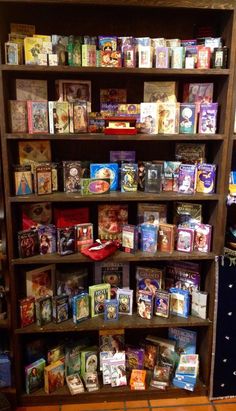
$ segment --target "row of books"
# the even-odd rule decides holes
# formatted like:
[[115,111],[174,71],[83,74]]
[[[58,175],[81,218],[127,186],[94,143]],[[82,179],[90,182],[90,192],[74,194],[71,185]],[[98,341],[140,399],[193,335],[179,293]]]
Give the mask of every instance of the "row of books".
[[167,68],[207,68],[214,67],[226,68],[228,51],[227,47],[222,47],[222,39],[209,37],[187,40],[158,38],[142,37],[128,37],[106,36],[101,35],[97,36],[81,36],[45,35],[35,34],[35,27],[32,26],[12,24],[8,40],[5,44],[5,60],[6,64],[29,64],[48,65],[52,66],[59,65],[64,65],[88,67],[94,66],[113,67]]
[[[95,270],[95,285],[88,286],[88,275],[86,270],[82,272],[60,273],[57,277],[57,295],[54,297],[55,265],[46,266],[26,272],[26,290],[27,296],[19,301],[21,328],[36,322],[39,327],[51,322],[60,323],[72,317],[75,324],[92,317],[103,315],[105,321],[118,320],[120,315],[133,315],[133,289],[129,289],[129,268],[127,264],[103,262],[96,265]],[[188,317],[190,313],[194,316],[206,319],[207,315],[207,293],[200,291],[200,275],[198,263],[180,263],[170,263],[164,268],[136,267],[136,291],[135,300],[137,304],[137,314],[143,319],[151,319],[153,315],[168,318],[170,314],[184,317]]]
[[110,193],[110,191],[133,192],[140,190],[149,193],[159,193],[163,191],[167,192],[172,191],[187,194],[193,194],[196,192],[210,194],[215,193],[216,169],[216,165],[203,163],[196,164],[183,164],[178,161],[143,161],[138,163],[128,162],[122,162],[120,166],[118,162],[110,163],[89,163],[85,169],[82,161],[62,161],[62,163],[40,163],[33,167],[29,164],[14,166],[15,195],[29,195],[34,192],[39,195],[51,194],[57,191],[62,190],[67,193],[71,193],[76,192],[82,195],[93,195]]
[[26,390],[27,395],[43,387],[47,393],[53,392],[65,385],[65,379],[72,394],[84,391],[83,382],[89,391],[95,390],[104,385],[115,387],[130,384],[131,389],[146,389],[149,384],[154,388],[163,389],[170,385],[174,372],[177,378],[178,374],[184,375],[191,372],[197,376],[199,367],[197,368],[199,360],[196,351],[196,332],[179,328],[168,328],[168,338],[161,338],[155,335],[148,335],[136,345],[125,344],[124,330],[117,329],[112,331],[106,330],[99,331],[99,346],[90,343],[88,339],[58,344],[37,352],[38,359],[25,366]]
[[[217,130],[217,121],[218,103],[212,103],[200,104],[199,113],[197,103],[155,102],[137,104],[101,103],[101,112],[89,112],[90,106],[88,102],[80,100],[70,103],[66,101],[28,101],[10,100],[10,129],[12,133],[47,134],[61,134],[95,132],[104,132],[106,128],[114,128],[118,130],[130,128],[130,123],[131,119],[135,119],[135,126],[138,132],[148,134],[194,134],[198,131],[199,134],[215,134]],[[108,125],[106,125],[106,120],[110,120]]]

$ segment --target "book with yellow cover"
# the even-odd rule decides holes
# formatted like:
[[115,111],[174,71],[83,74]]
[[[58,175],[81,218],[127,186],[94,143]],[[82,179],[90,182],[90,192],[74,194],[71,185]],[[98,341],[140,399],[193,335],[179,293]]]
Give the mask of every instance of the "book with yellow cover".
[[49,394],[64,386],[65,380],[65,367],[63,361],[59,360],[45,367],[44,372],[44,384],[45,382],[44,388],[45,392]]
[[27,37],[24,40],[25,63],[26,64],[38,64],[38,55],[41,54],[42,50],[43,41],[41,38]]
[[44,42],[51,42],[51,36],[49,35],[33,34],[33,38],[43,39],[41,40]]

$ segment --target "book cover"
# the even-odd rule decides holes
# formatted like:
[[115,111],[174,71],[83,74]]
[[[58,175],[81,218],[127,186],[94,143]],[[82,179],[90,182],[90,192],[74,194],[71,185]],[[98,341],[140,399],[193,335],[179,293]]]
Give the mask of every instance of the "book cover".
[[192,194],[195,192],[196,182],[196,166],[191,164],[181,164],[179,168],[178,193],[183,193],[188,194]]
[[25,371],[26,389],[26,393],[29,394],[43,387],[44,383],[44,369],[46,365],[46,360],[42,358],[38,360],[25,367]]
[[60,360],[58,360],[58,361],[45,367],[44,372],[44,387],[46,394],[50,394],[55,391],[64,386],[65,372],[65,368],[64,363]]
[[180,103],[180,115],[179,128],[179,132],[185,134],[196,134],[197,116],[196,104],[194,103]]
[[196,331],[188,330],[180,328],[176,328],[170,327],[168,330],[168,338],[176,341],[176,346],[175,350],[179,355],[184,354],[196,354],[196,347],[197,333]]
[[56,229],[55,225],[51,224],[47,224],[49,225],[40,225],[38,226],[39,244],[39,251],[41,255],[56,253]]
[[168,288],[168,284],[172,284],[171,287],[173,286],[177,288],[188,290],[190,292],[200,290],[200,268],[199,264],[190,262],[176,262],[178,261],[172,263],[168,263],[166,267],[166,288]]
[[14,169],[15,195],[24,195],[31,194],[33,193],[32,180],[31,166],[29,165],[18,165],[20,166],[15,166]]
[[119,288],[129,288],[129,263],[123,263],[107,261],[102,262],[95,262],[95,284],[99,284],[103,282],[111,284],[111,298],[116,298],[117,292]]
[[140,104],[140,124],[141,122],[140,132],[146,134],[157,134],[158,132],[158,106],[156,102],[146,102]]
[[28,121],[29,134],[44,133],[48,133],[48,104],[47,102],[39,101],[27,101]]
[[128,205],[122,204],[102,204],[98,206],[98,235],[101,240],[121,240],[122,234],[122,227],[124,224],[128,224]]
[[55,264],[50,264],[52,265],[45,266],[31,270],[26,272],[26,292],[28,297],[31,296],[35,297],[35,299],[42,297],[49,296],[53,296],[54,292],[55,284]]
[[29,65],[33,65],[38,64],[39,61],[38,56],[41,52],[42,50],[43,40],[40,38],[26,37],[24,40],[24,46],[25,60],[25,64]]
[[71,301],[73,322],[77,324],[89,318],[90,312],[90,304],[89,297],[88,293],[84,292],[74,296]]
[[119,88],[106,88],[104,89],[100,89],[100,105],[103,103],[127,103],[127,89]]
[[117,163],[105,163],[101,164],[97,163],[93,163],[91,164],[90,165],[90,177],[99,179],[100,178],[109,178],[111,181],[110,190],[112,191],[116,191],[118,187],[118,170],[119,168]]
[[91,317],[92,317],[103,314],[104,313],[105,305],[105,301],[106,299],[110,299],[110,284],[96,284],[98,285],[89,286],[89,293],[91,304]]
[[178,134],[179,132],[179,119],[180,103],[167,101],[169,102],[163,102],[158,104],[158,133],[167,134]]
[[16,79],[16,100],[23,101],[31,100],[36,101],[44,101],[48,100],[47,84],[47,80],[25,79]]
[[177,92],[177,83],[173,81],[167,82],[169,81],[159,81],[155,82],[144,82],[144,102],[174,102],[174,104],[177,100],[176,96]]
[[184,226],[188,226],[189,223],[201,223],[202,221],[202,204],[188,203],[181,202],[178,202],[174,203],[174,212],[173,221],[176,226],[180,225],[180,223],[182,227]]
[[76,100],[83,100],[89,102],[91,102],[91,81],[83,80],[58,80],[58,94],[59,92],[58,99],[60,101],[66,101],[70,103],[76,102]]
[[64,101],[59,101],[54,103],[53,108],[53,121],[54,133],[57,134],[69,133],[69,106],[68,102]]
[[176,143],[175,148],[175,159],[183,163],[192,164],[200,163],[205,162],[206,154],[206,144],[190,143]]
[[138,203],[138,212],[137,210],[138,216],[138,224],[147,223],[154,224],[158,226],[159,226],[160,223],[167,223],[167,208],[166,204],[160,204],[154,203],[156,204],[148,203]]
[[10,115],[10,129],[12,133],[27,133],[28,131],[28,122],[27,105],[26,101],[11,100],[9,101]]
[[198,164],[197,169],[197,175],[196,192],[204,193],[208,194],[213,193],[215,192],[215,188],[216,170],[216,165],[214,164],[208,164],[204,163],[202,164]]
[[87,132],[88,127],[87,108],[87,102],[85,101],[78,101],[73,103],[73,117],[74,129],[74,133],[80,133]]
[[218,103],[212,103],[208,104],[200,104],[199,123],[198,132],[201,134],[215,134],[217,129],[217,119]]

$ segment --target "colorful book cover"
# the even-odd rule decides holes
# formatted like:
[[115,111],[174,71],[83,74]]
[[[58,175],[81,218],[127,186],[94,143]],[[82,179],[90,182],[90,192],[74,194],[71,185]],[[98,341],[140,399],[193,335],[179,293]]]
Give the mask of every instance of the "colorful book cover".
[[216,165],[212,164],[208,164],[202,163],[204,164],[198,164],[197,169],[197,176],[196,191],[202,193],[210,194],[215,192],[215,188],[216,170]]
[[170,312],[171,314],[187,318],[189,316],[190,300],[190,295],[189,291],[176,288],[170,288],[171,297],[170,302]]
[[98,207],[98,235],[101,240],[121,240],[122,234],[122,227],[124,224],[128,224],[128,206],[124,204],[113,204],[109,205],[105,204],[100,204]]
[[169,102],[163,102],[158,104],[158,133],[167,134],[178,134],[179,132],[179,119],[180,103],[167,101]]
[[41,225],[38,227],[39,243],[39,251],[41,255],[56,253],[56,229],[55,225],[51,224],[47,224],[49,225]]
[[196,134],[197,116],[196,104],[194,103],[180,103],[180,115],[179,128],[179,132],[185,134]]
[[90,166],[90,177],[93,178],[109,178],[111,181],[110,190],[112,191],[116,191],[118,187],[118,164],[116,163],[110,163],[98,164],[92,163]]
[[180,193],[188,194],[192,194],[195,192],[196,180],[196,166],[191,164],[181,164],[179,168],[179,172],[178,191]]
[[73,103],[73,115],[74,129],[74,133],[80,133],[87,132],[88,127],[87,108],[87,102],[85,101],[78,101]]
[[213,83],[187,83],[184,85],[183,96],[183,102],[194,103],[196,103],[197,107],[197,111],[199,114],[200,109],[200,105],[204,103],[212,103],[213,99],[213,95],[214,85]]
[[41,53],[42,49],[43,41],[41,38],[27,37],[24,40],[24,46],[25,60],[25,64],[33,65],[38,64],[38,55]]
[[46,394],[50,394],[55,391],[64,386],[65,374],[65,368],[64,363],[60,360],[58,361],[45,367],[44,372],[44,387]]
[[211,103],[209,104],[201,104],[200,106],[199,121],[199,125],[198,132],[201,134],[215,134],[217,129],[217,119],[218,103]]
[[175,225],[188,226],[189,223],[201,223],[202,221],[202,204],[188,203],[180,202],[178,202],[174,204],[174,212],[173,221]]
[[176,249],[179,251],[187,252],[191,252],[193,251],[194,239],[194,229],[189,228],[185,227],[178,227],[177,230],[177,240]]
[[190,294],[194,291],[200,290],[200,268],[199,264],[190,262],[174,262],[172,263],[168,263],[166,267],[166,288],[168,288],[168,283],[172,287],[188,290]]
[[15,166],[14,169],[15,189],[15,195],[24,195],[31,194],[33,193],[32,180],[31,166],[29,165],[21,165],[19,166]]
[[135,163],[123,163],[121,166],[121,171],[120,169],[121,175],[121,192],[133,192],[137,191],[138,179],[138,165]]
[[188,330],[180,328],[176,328],[170,327],[168,330],[168,338],[176,341],[176,346],[175,350],[179,355],[184,354],[196,354],[196,347],[197,333],[196,331]]
[[93,317],[104,313],[105,305],[105,301],[106,299],[110,299],[110,284],[96,284],[98,285],[89,286],[89,292],[91,304],[91,317]]
[[167,47],[156,47],[154,51],[154,55],[155,67],[158,68],[169,68],[169,48]]
[[206,252],[210,252],[211,248],[212,227],[211,225],[205,224],[196,224],[195,229],[194,245],[194,249],[195,251]]
[[140,228],[141,230],[141,234],[140,247],[141,251],[145,252],[154,253],[157,251],[157,239],[158,235],[157,230],[157,226],[153,225],[154,224],[143,223]]
[[159,223],[167,223],[167,208],[166,204],[160,204],[154,203],[156,204],[148,203],[138,203],[138,224],[147,223],[151,223],[156,225],[159,226]]
[[9,100],[10,114],[10,131],[13,133],[27,133],[28,131],[28,122],[27,105],[26,101]]
[[90,312],[90,304],[89,297],[88,293],[84,292],[81,293],[72,297],[72,310],[73,322],[76,324],[89,318]]
[[39,101],[27,101],[28,121],[29,132],[30,134],[43,133],[48,133],[48,104],[47,102]]
[[25,371],[26,389],[26,393],[29,394],[43,387],[44,383],[44,371],[46,364],[46,360],[42,358],[25,367]]

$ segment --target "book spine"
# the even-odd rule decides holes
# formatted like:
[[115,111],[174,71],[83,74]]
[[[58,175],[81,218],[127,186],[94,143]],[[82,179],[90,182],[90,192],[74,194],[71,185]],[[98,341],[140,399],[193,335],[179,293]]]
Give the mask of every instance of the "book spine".
[[48,107],[49,123],[49,130],[50,134],[54,134],[54,124],[53,111],[55,106],[54,101],[49,101],[48,103]]
[[32,103],[31,101],[27,101],[27,105],[28,121],[28,126],[29,134],[33,134],[33,129],[32,114]]

